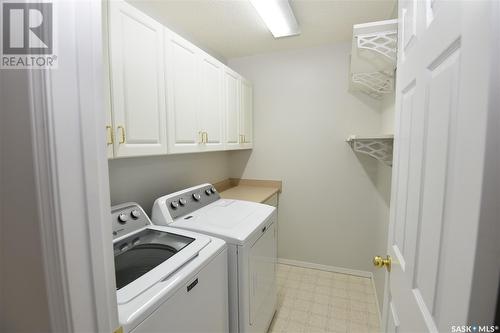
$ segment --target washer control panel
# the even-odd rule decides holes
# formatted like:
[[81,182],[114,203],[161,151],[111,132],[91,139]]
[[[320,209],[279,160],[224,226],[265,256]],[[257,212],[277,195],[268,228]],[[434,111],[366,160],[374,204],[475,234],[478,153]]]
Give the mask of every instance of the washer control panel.
[[165,200],[165,204],[168,209],[170,214],[173,219],[190,213],[220,199],[220,195],[212,184],[207,185],[190,190],[182,191],[172,195],[168,195]]
[[132,232],[139,229],[152,224],[149,218],[145,213],[143,209],[136,203],[126,203],[124,204],[118,205],[111,207],[112,225],[113,239],[123,236]]

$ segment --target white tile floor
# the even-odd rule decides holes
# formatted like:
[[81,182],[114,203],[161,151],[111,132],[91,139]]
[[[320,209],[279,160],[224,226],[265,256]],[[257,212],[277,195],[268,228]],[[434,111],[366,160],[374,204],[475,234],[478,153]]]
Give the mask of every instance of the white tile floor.
[[287,265],[279,264],[277,273],[278,293],[278,309],[269,330],[270,333],[284,332],[289,333],[308,332],[380,332],[380,327],[375,292],[370,279],[361,277]]

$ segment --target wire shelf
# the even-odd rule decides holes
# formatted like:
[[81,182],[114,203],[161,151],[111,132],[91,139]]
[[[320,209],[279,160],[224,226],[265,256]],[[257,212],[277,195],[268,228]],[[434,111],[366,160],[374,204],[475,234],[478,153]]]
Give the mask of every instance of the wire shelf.
[[397,57],[397,52],[398,24],[397,20],[387,20],[353,25],[353,33],[350,68],[350,88],[354,91],[359,91],[379,100],[386,94],[392,93],[394,89],[394,81]]
[[359,48],[371,50],[380,54],[388,58],[391,62],[396,63],[397,47],[397,30],[391,31],[385,31],[373,34],[357,35],[357,47]]
[[392,92],[394,83],[393,77],[383,72],[374,72],[370,73],[352,73],[352,82],[361,86],[363,91],[369,95],[375,98],[381,98],[384,94],[388,94]]
[[364,137],[352,135],[345,140],[351,147],[355,152],[365,154],[370,156],[380,161],[389,166],[392,166],[393,150],[393,143],[394,137],[393,135],[373,136],[369,137],[369,136]]

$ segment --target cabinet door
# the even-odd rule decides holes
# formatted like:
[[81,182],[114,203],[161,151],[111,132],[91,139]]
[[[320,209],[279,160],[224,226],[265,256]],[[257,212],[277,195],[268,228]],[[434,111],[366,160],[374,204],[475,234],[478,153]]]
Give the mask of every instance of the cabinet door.
[[245,79],[241,79],[241,100],[240,123],[240,129],[242,136],[242,144],[243,148],[252,148],[253,144],[253,88],[251,82]]
[[111,106],[111,100],[112,96],[111,87],[109,49],[109,8],[108,10],[109,3],[107,2],[102,5],[103,26],[102,24],[103,34],[103,53],[104,59],[103,58],[104,73],[104,94],[105,121],[106,141],[106,151],[108,159],[114,157],[114,125]]
[[166,43],[166,61],[167,91],[168,106],[167,110],[168,118],[168,128],[169,152],[173,153],[192,152],[199,151],[201,140],[197,114],[199,106],[199,97],[198,50],[195,46],[173,33],[165,29]]
[[241,139],[240,124],[240,109],[241,105],[240,100],[240,81],[239,75],[227,68],[225,68],[223,72],[224,100],[225,124],[225,143],[226,149],[235,149],[239,147]]
[[115,146],[116,157],[161,154],[167,154],[166,121],[165,94],[163,57],[163,28],[160,24],[123,1],[110,1],[109,27],[110,31],[110,55],[112,90],[112,106],[114,122]]
[[224,128],[223,125],[223,108],[222,85],[222,71],[223,65],[212,57],[203,53],[200,58],[200,85],[201,89],[200,93],[201,101],[198,116],[200,129],[198,130],[205,132],[205,141],[201,146],[201,150],[221,150],[224,148],[223,133]]
[[250,299],[249,310],[250,314],[249,323],[255,331],[265,332],[274,314],[276,308],[277,296],[276,273],[277,255],[276,224],[274,222],[267,226],[261,237],[251,246],[249,261],[249,301]]

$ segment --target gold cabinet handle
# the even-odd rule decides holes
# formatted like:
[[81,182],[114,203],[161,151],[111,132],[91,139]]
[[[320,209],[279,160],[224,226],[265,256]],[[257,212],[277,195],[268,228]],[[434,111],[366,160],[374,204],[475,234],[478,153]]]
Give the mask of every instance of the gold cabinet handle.
[[204,131],[199,131],[199,137],[200,135],[199,144],[203,144],[208,143],[208,133]]
[[125,128],[123,126],[119,126],[117,127],[120,132],[121,130],[121,135],[120,139],[119,144],[124,144],[126,141],[126,137]]
[[384,258],[380,256],[374,256],[373,261],[374,266],[378,268],[386,267],[387,271],[391,271],[392,262],[392,258],[388,255]]
[[113,127],[108,125],[109,126],[106,126],[107,135],[108,137],[107,141],[107,145],[113,145],[114,143],[114,136]]
[[239,137],[239,143],[244,143],[244,135],[240,134]]

